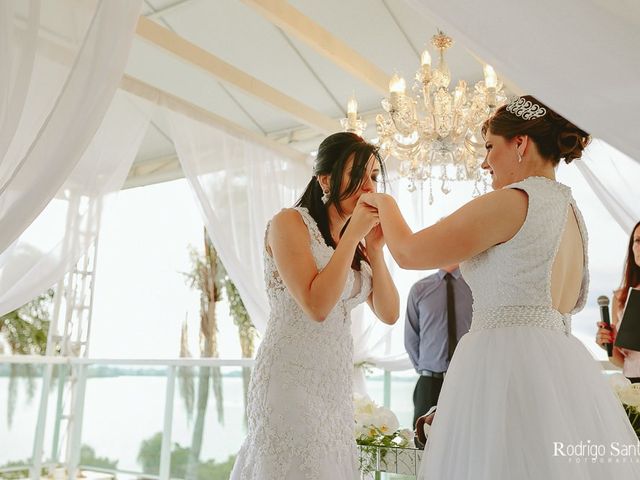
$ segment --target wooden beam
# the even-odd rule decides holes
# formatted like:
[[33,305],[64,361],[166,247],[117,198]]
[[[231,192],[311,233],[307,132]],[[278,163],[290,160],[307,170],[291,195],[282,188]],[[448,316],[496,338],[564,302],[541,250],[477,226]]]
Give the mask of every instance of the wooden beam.
[[125,74],[120,82],[120,88],[132,94],[148,100],[189,117],[197,121],[225,129],[232,134],[242,137],[268,148],[291,160],[304,162],[307,158],[306,154],[268,138],[263,135],[249,130],[213,113],[133,77]]
[[363,81],[385,95],[388,93],[388,86],[390,78],[386,73],[322,27],[283,0],[240,0],[251,7],[279,28],[303,41],[318,52],[355,77]]
[[339,122],[290,97],[252,76],[223,61],[218,57],[141,15],[138,22],[136,32],[139,37],[191,64],[200,68],[222,82],[240,89],[245,92],[289,114],[303,123],[328,134],[341,130]]

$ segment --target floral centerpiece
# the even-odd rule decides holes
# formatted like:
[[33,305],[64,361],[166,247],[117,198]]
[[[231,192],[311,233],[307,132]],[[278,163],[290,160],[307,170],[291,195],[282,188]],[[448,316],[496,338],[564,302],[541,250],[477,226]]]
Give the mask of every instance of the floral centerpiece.
[[621,374],[614,374],[610,376],[610,382],[614,390],[621,402],[628,416],[632,426],[638,437],[640,440],[640,384],[633,384],[625,377]]
[[[360,469],[364,472],[370,472],[375,469],[378,451],[380,454],[380,461],[383,462],[388,448],[400,448],[407,447],[413,439],[413,431],[406,429],[400,429],[397,417],[390,409],[379,406],[367,397],[356,394],[354,398],[355,422],[355,434],[356,442],[365,454],[360,456]],[[377,447],[386,447],[381,450]]]

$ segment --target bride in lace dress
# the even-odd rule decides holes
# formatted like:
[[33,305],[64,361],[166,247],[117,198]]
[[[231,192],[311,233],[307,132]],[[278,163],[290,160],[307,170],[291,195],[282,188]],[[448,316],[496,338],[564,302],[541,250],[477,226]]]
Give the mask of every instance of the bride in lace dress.
[[639,443],[619,402],[594,359],[571,333],[571,315],[584,308],[588,287],[587,231],[569,188],[555,181],[555,168],[562,157],[567,163],[579,157],[589,140],[588,134],[528,95],[499,108],[484,126],[487,155],[482,167],[490,172],[494,191],[472,201],[437,224],[412,235],[392,198],[383,194],[366,194],[360,201],[377,208],[387,244],[400,267],[414,269],[434,268],[461,262],[461,269],[474,294],[472,327],[458,345],[445,379],[419,474],[419,480],[509,480],[625,479],[640,478]]
[[318,149],[313,177],[295,208],[282,210],[267,225],[265,248],[265,276],[271,312],[266,331],[256,358],[248,394],[248,434],[238,455],[231,476],[231,480],[353,480],[358,478],[352,394],[353,352],[350,313],[353,308],[366,301],[379,319],[388,324],[396,323],[399,312],[399,297],[383,258],[384,241],[376,210],[357,201],[362,194],[376,191],[376,182],[384,177],[384,167],[374,146],[353,133],[336,133],[325,139]]

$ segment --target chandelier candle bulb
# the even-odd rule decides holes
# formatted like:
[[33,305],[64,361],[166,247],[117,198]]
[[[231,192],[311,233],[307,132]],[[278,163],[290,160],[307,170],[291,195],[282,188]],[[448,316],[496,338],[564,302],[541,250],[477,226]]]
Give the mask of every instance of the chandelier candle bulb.
[[390,99],[391,105],[394,110],[397,110],[399,106],[400,100],[404,95],[406,87],[406,84],[404,79],[395,74],[391,79],[389,86],[390,94]]
[[349,99],[347,103],[347,117],[340,120],[341,124],[343,128],[343,131],[356,133],[358,135],[362,135],[367,126],[366,122],[358,118],[358,104],[354,94],[352,94]]
[[357,120],[357,110],[358,106],[356,98],[352,95],[348,101],[347,106],[347,117],[350,127],[354,127]]
[[494,70],[490,65],[486,64],[483,69],[484,73],[485,81],[485,85],[487,89],[487,102],[490,107],[495,107],[496,103],[497,76]]
[[488,64],[486,64],[483,69],[485,80],[485,85],[489,88],[493,88],[494,90],[497,86],[497,76],[493,68],[493,67]]
[[421,55],[421,62],[422,66],[430,66],[431,64],[431,57],[428,51],[429,50],[424,50]]
[[431,57],[428,51],[424,50],[421,55],[421,80],[424,84],[428,83],[431,77]]
[[400,93],[404,94],[406,88],[406,84],[404,79],[396,74],[394,74],[391,79],[389,86],[390,93]]

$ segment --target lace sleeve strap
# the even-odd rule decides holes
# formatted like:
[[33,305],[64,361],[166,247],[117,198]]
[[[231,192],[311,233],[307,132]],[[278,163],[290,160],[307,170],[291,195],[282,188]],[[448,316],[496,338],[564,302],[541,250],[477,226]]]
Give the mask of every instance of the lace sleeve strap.
[[303,207],[295,207],[294,209],[299,213],[308,229],[310,237],[318,243],[323,244],[324,242],[321,234],[316,222],[307,209]]
[[268,235],[272,220],[269,220],[265,228],[264,237],[264,245],[263,243],[264,249],[266,254],[270,256],[268,241]]

